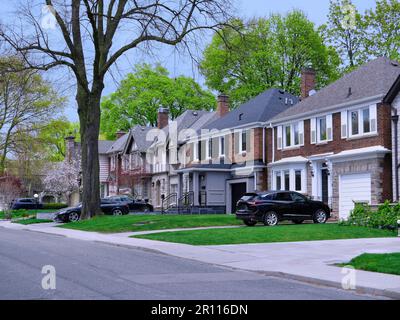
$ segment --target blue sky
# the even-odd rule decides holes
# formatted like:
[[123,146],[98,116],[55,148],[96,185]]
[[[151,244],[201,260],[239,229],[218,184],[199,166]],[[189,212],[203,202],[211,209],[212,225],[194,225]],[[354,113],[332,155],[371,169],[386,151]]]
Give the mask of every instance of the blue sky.
[[[106,87],[104,91],[104,95],[110,94],[116,89],[118,82],[131,70],[131,66],[136,63],[145,61],[151,63],[160,63],[166,67],[170,72],[172,76],[183,74],[194,78],[201,83],[204,81],[198,73],[195,65],[187,55],[177,53],[173,50],[166,47],[161,47],[151,58],[142,53],[133,58],[133,53],[119,61],[118,68],[118,72],[113,72],[113,77],[109,76],[106,81]],[[243,17],[258,17],[267,16],[271,13],[285,13],[293,9],[301,9],[307,14],[309,19],[318,25],[326,22],[326,18],[329,10],[329,0],[237,0],[238,13]],[[2,6],[0,6],[0,16],[2,23],[6,23],[14,16],[10,13],[15,10],[18,1],[12,0],[1,0]],[[78,121],[73,90],[66,91],[69,98],[68,106],[64,113],[72,121]],[[374,7],[376,0],[352,0],[360,11]],[[56,74],[50,75],[59,79],[64,77],[64,75]]]

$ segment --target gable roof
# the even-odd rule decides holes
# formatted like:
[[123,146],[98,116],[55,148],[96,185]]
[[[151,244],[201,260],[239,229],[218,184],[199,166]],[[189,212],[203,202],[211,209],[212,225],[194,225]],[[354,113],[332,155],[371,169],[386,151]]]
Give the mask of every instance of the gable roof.
[[99,154],[106,154],[108,150],[112,145],[115,142],[113,141],[99,140],[98,142],[98,146]]
[[217,129],[219,130],[238,127],[244,125],[260,122],[265,122],[272,118],[279,113],[288,109],[291,109],[299,100],[299,98],[291,94],[278,89],[270,89],[263,92],[257,96],[233,110],[217,120],[204,127],[206,129]]
[[126,134],[124,135],[115,141],[107,151],[108,154],[113,153],[115,153],[123,151],[125,147],[125,145],[128,139],[129,135],[130,134]]
[[[316,94],[305,99],[289,110],[282,112],[271,120],[275,122],[292,118],[298,117],[299,115],[322,111],[329,108],[354,102],[376,98],[383,99],[389,92],[400,75],[400,67],[398,63],[385,57],[380,57],[365,64],[331,84],[318,91]],[[349,96],[349,88],[351,88],[351,93]]]
[[[152,130],[156,128],[154,127],[142,126],[138,125],[136,126],[130,130],[129,136],[130,138],[132,137],[133,138],[139,152],[146,152],[147,150],[151,145],[153,141],[151,139],[150,142],[147,138],[147,134]],[[127,140],[126,146],[127,148],[129,144],[129,140]]]

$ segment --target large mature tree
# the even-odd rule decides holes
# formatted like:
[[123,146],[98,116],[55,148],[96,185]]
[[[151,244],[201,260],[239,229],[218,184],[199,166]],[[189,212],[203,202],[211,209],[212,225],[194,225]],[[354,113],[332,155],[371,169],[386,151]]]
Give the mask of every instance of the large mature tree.
[[365,39],[365,47],[366,51],[369,56],[386,56],[392,59],[400,60],[400,2],[397,0],[378,0],[376,3],[376,8],[367,10],[365,14],[365,24],[367,31]]
[[59,97],[57,93],[52,88],[49,83],[45,81],[37,71],[33,70],[23,70],[15,72],[5,72],[4,69],[10,66],[21,69],[25,64],[16,58],[4,57],[0,59],[0,73],[2,73],[0,84],[0,173],[4,172],[6,160],[9,153],[17,152],[21,146],[19,138],[22,134],[26,134],[47,123],[49,119],[61,109],[63,105],[64,99]]
[[331,46],[335,47],[342,60],[342,66],[346,69],[350,70],[353,69],[365,61],[366,57],[365,44],[364,40],[366,28],[362,14],[359,13],[356,7],[351,0],[331,0],[328,17],[328,22],[320,27],[320,30],[326,40]]
[[135,66],[134,72],[130,73],[121,83],[117,91],[102,101],[101,108],[101,132],[105,134],[107,138],[113,139],[117,130],[128,130],[135,125],[150,125],[155,126],[157,121],[157,111],[159,107],[169,108],[172,118],[175,118],[188,109],[205,109],[210,110],[215,108],[216,102],[214,95],[212,93],[201,88],[199,84],[191,78],[183,76],[174,78],[170,78],[167,70],[159,65],[153,67],[147,64],[140,64]]
[[238,33],[230,28],[224,28],[222,38],[218,33],[214,36],[210,45],[206,48],[201,66],[201,70],[206,78],[206,84],[211,88],[229,94],[234,105],[241,103],[267,89],[274,87],[280,88],[298,95],[300,88],[300,75],[303,68],[311,66],[317,71],[318,84],[322,86],[331,81],[336,79],[339,60],[334,50],[326,46],[314,25],[303,12],[295,10],[285,15],[275,14],[268,17],[246,21],[237,20],[232,22],[242,33]]
[[187,43],[188,37],[196,31],[211,29],[219,29],[229,18],[227,13],[231,6],[230,0],[184,0],[180,1],[158,0],[45,0],[34,2],[48,5],[49,14],[54,16],[57,29],[45,29],[53,24],[48,21],[40,21],[28,0],[26,7],[22,8],[23,27],[5,28],[0,33],[0,37],[10,45],[34,67],[46,70],[59,66],[68,67],[76,80],[76,97],[80,122],[80,131],[82,147],[83,199],[82,220],[101,213],[100,206],[98,140],[100,125],[100,102],[104,87],[106,75],[119,58],[129,51],[139,47],[143,49],[155,42],[174,46],[180,43]]

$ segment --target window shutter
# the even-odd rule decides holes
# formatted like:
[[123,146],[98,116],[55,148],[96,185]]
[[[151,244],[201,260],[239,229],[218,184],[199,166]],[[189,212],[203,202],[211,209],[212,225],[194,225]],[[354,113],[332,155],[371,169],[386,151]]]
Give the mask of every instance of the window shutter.
[[219,147],[220,139],[218,138],[212,138],[212,158],[217,158],[219,154]]
[[282,126],[278,126],[277,129],[277,149],[280,150],[282,149],[282,130],[283,130]]
[[204,161],[206,158],[207,147],[208,145],[206,140],[201,140],[201,150],[200,161]]
[[347,138],[348,126],[348,112],[346,111],[342,111],[341,114],[341,137],[342,139],[346,139]]
[[194,160],[194,155],[195,143],[191,143],[189,146],[189,163],[192,163]]
[[376,132],[377,130],[377,106],[376,104],[374,105],[370,105],[370,126],[371,132]]
[[326,116],[327,128],[327,137],[328,141],[332,141],[333,139],[333,121],[332,114],[330,114]]
[[310,135],[311,133],[311,144],[316,144],[316,118],[312,118],[310,121],[310,126],[311,130]]
[[299,124],[299,142],[301,146],[304,146],[304,121],[300,121]]
[[254,130],[251,129],[246,131],[246,150],[244,151],[250,152],[252,150],[251,145],[251,137],[254,133]]
[[239,147],[240,137],[241,133],[239,132],[235,132],[234,135],[234,155],[239,154],[240,149]]

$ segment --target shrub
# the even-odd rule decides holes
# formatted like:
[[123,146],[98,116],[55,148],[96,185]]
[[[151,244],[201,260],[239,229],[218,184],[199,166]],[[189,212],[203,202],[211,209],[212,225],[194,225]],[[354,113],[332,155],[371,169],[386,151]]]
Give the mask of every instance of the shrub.
[[43,209],[48,209],[52,210],[52,209],[56,210],[61,209],[68,207],[68,205],[64,203],[45,203],[47,204],[43,204]]
[[400,204],[392,205],[387,200],[383,205],[379,206],[378,211],[371,211],[370,207],[364,204],[356,204],[355,208],[351,212],[350,216],[348,220],[341,223],[343,225],[353,225],[384,229],[389,229],[393,230],[397,229],[397,222],[400,218]]

